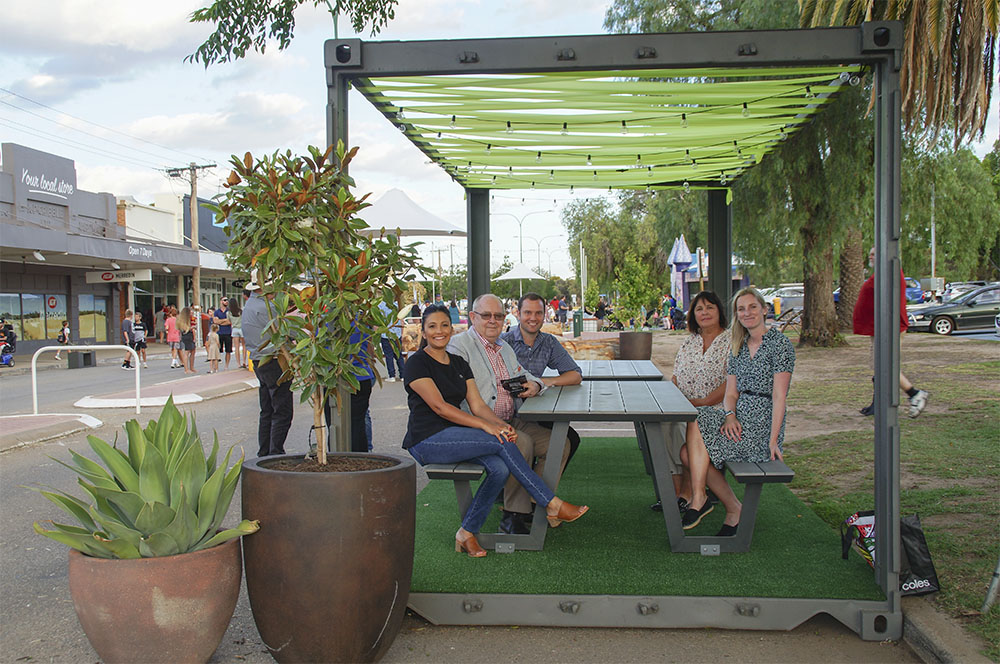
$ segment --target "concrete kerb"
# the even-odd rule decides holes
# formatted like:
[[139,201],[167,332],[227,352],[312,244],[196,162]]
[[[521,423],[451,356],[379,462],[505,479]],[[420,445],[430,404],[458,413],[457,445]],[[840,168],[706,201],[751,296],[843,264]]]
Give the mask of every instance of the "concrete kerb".
[[985,648],[985,644],[967,631],[963,629],[947,616],[938,611],[927,598],[916,596],[902,597],[903,629],[903,640],[923,661],[929,664],[961,662],[975,664],[990,664],[991,660],[981,654]]
[[97,429],[103,425],[102,421],[89,415],[69,413],[35,415],[27,414],[0,417],[3,430],[0,434],[0,453],[28,445],[42,442],[92,429]]

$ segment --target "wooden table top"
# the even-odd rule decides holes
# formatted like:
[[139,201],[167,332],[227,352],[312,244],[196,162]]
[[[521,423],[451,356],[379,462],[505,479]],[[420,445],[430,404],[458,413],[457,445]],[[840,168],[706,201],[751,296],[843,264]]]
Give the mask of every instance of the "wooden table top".
[[539,396],[526,399],[518,411],[518,416],[526,420],[555,421],[619,421],[642,422],[688,421],[696,419],[697,411],[672,382],[632,380],[627,381],[607,380],[590,380],[577,385],[550,388]]
[[[595,380],[614,380],[618,381],[639,380],[663,380],[663,373],[649,360],[580,360],[576,362],[581,368],[584,381]],[[549,377],[560,375],[555,369],[547,368],[543,375]]]

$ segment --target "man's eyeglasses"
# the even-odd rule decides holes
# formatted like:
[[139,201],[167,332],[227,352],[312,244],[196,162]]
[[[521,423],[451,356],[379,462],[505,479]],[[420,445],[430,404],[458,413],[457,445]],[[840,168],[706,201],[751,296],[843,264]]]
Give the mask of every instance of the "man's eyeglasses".
[[476,315],[488,320],[489,319],[499,321],[504,320],[505,314],[501,313],[486,313],[473,311]]

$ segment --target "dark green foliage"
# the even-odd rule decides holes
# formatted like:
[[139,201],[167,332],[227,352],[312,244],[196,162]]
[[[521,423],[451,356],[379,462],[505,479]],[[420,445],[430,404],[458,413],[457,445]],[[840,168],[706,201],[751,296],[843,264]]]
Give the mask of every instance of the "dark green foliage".
[[185,61],[202,62],[206,68],[211,64],[227,62],[243,58],[249,50],[264,53],[269,40],[277,41],[278,51],[287,48],[294,36],[295,12],[301,5],[311,2],[314,7],[326,6],[336,22],[337,15],[347,13],[355,32],[362,33],[370,23],[372,37],[394,17],[394,10],[398,0],[334,0],[332,6],[329,0],[215,0],[210,6],[197,9],[190,17],[190,22],[209,22],[215,24],[215,30],[193,54],[186,56]]

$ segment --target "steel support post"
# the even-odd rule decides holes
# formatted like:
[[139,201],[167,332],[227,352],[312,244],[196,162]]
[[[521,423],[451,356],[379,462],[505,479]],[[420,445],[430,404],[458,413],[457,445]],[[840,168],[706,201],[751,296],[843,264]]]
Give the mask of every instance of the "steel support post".
[[[892,614],[899,612],[898,576],[900,565],[899,540],[899,431],[898,422],[899,388],[899,331],[901,272],[898,250],[900,231],[900,150],[901,144],[900,95],[897,50],[875,64],[876,113],[875,118],[875,337],[874,399],[875,409],[875,483],[876,539],[875,568],[877,581],[887,596]],[[897,26],[866,30],[864,35],[866,46],[870,38],[877,46],[900,48],[902,40],[901,29]]]
[[727,190],[708,190],[708,249],[709,261],[708,288],[716,293],[724,304],[728,304],[732,294],[732,273],[731,268],[732,246],[732,206],[726,203]]
[[471,308],[474,298],[490,291],[490,258],[489,245],[490,241],[489,210],[490,189],[466,189],[467,208],[468,288],[468,308]]

